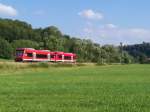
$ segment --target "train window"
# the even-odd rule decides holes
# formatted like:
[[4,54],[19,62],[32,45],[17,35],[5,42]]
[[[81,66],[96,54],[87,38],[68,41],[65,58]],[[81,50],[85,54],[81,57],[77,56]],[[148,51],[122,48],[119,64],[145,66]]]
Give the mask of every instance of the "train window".
[[65,56],[64,59],[67,60],[71,60],[71,56]]
[[31,53],[27,53],[27,57],[32,57],[34,55]]
[[17,50],[16,52],[16,56],[23,56],[24,51],[22,50]]
[[58,55],[58,58],[62,58],[62,55]]
[[39,58],[47,58],[47,55],[39,54],[37,54],[36,57]]
[[54,55],[51,55],[51,58],[54,58]]

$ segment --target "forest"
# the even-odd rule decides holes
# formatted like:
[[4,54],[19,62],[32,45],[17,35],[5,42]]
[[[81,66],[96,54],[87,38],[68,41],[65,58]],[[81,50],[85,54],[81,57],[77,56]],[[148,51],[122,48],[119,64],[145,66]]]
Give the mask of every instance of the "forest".
[[32,25],[29,24],[25,22],[17,20],[5,19],[0,19],[0,58],[5,59],[13,59],[14,57],[15,49],[21,47],[21,48],[25,47],[28,48],[42,49],[54,51],[58,51],[71,52],[76,53],[78,57],[78,62],[92,62],[101,64],[122,63],[127,63],[125,64],[132,63],[148,63],[150,55],[150,43],[148,43],[144,42],[140,44],[130,45],[122,45],[118,46],[112,45],[101,45],[98,43],[96,43],[91,40],[83,39],[78,38],[80,37],[73,37],[69,35],[64,34],[55,26],[49,26],[45,28],[32,28]]

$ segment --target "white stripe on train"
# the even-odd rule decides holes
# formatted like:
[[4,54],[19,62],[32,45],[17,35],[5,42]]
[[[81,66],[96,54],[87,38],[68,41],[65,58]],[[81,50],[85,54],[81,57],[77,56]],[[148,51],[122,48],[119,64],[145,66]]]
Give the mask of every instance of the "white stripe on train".
[[43,61],[48,62],[46,61],[57,62],[75,62],[77,60],[53,60],[41,59],[23,59],[23,61]]

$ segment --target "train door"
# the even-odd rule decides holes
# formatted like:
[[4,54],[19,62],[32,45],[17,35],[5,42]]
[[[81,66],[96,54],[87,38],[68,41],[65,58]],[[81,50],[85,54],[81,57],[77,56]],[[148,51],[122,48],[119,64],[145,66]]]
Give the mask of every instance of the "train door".
[[51,55],[49,54],[46,56],[48,57],[48,61],[51,61]]
[[31,60],[36,61],[36,52],[33,52],[33,59]]

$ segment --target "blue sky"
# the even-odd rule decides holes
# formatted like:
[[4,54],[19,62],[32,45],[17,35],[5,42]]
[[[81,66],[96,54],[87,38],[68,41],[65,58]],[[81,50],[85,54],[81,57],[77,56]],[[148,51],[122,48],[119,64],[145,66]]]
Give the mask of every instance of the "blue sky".
[[124,42],[122,43],[129,44],[140,43],[144,41],[150,42],[150,16],[149,12],[150,10],[149,3],[150,5],[150,0],[0,0],[0,17],[5,18],[17,19],[25,21],[31,24],[35,28],[41,27],[45,27],[53,25],[57,26],[62,32],[68,34],[72,36],[76,36],[81,38],[90,39],[96,42],[103,44],[119,44],[119,42]]

